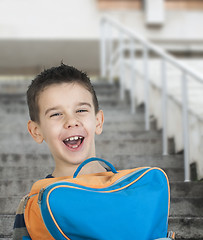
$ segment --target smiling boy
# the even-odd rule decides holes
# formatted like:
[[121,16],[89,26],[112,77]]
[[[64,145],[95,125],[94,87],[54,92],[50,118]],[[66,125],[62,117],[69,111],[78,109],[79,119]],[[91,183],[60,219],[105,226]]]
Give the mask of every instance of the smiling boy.
[[[95,134],[99,135],[102,131],[104,119],[102,110],[99,110],[97,98],[94,90],[89,79],[86,74],[72,67],[62,64],[58,67],[54,67],[44,71],[33,80],[27,91],[27,101],[29,109],[30,119],[28,122],[28,130],[34,140],[38,143],[46,142],[53,157],[55,162],[55,168],[53,172],[46,177],[55,177],[72,176],[79,165],[86,159],[96,156],[95,143]],[[24,199],[20,202],[15,221],[13,239],[18,240],[23,238],[23,236],[29,236],[24,221]],[[106,171],[98,162],[92,162],[85,167],[80,174],[96,173]]]

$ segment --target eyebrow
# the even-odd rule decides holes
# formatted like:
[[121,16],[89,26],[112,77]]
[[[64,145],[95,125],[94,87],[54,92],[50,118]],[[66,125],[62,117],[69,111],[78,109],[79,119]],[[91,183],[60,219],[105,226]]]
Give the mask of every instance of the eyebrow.
[[45,115],[46,115],[51,111],[58,110],[59,108],[59,106],[54,106],[56,107],[49,108],[45,111]]
[[[45,111],[45,115],[47,115],[50,111],[54,111],[59,109],[61,107],[59,106],[54,106],[56,107],[49,108]],[[92,105],[89,103],[85,102],[81,102],[76,105],[78,107],[86,105],[87,106],[91,108],[92,108]]]
[[77,104],[77,106],[81,106],[86,105],[90,107],[91,109],[92,105],[90,103],[84,102],[79,102],[81,103]]

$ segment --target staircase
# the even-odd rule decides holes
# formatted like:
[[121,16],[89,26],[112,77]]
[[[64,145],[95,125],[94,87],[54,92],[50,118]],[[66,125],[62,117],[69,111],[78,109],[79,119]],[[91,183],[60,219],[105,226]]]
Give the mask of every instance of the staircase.
[[[176,239],[198,240],[203,239],[203,182],[184,182],[183,159],[183,154],[174,155],[174,145],[173,141],[168,141],[170,155],[166,156],[161,155],[162,150],[161,131],[156,131],[156,122],[151,120],[151,129],[148,133],[144,131],[144,115],[142,105],[137,110],[136,115],[131,115],[127,94],[125,101],[121,102],[118,97],[119,89],[116,85],[103,82],[95,81],[94,85],[99,99],[101,109],[103,109],[105,118],[104,129],[102,135],[96,137],[96,144],[97,156],[108,160],[114,164],[117,169],[132,168],[142,166],[157,166],[163,168],[168,175],[170,181],[171,191],[171,204],[169,222],[169,230],[176,231]],[[17,81],[12,84],[1,84],[0,101],[0,114],[1,118],[0,125],[0,194],[0,240],[7,240],[12,239],[12,230],[16,208],[22,196],[26,194],[34,182],[52,172],[54,166],[54,162],[50,154],[46,145],[39,145],[34,142],[26,131],[26,124],[28,119],[27,108],[25,101],[25,93],[28,81]]]

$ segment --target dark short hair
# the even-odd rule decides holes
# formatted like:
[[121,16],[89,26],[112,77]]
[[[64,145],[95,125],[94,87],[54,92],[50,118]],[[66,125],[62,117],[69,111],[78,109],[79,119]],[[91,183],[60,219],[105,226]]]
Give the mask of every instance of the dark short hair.
[[77,83],[83,86],[91,93],[93,101],[95,111],[95,115],[99,110],[99,106],[97,98],[95,91],[87,74],[71,66],[66,65],[62,63],[61,62],[61,66],[53,67],[43,71],[38,75],[36,77],[31,83],[27,91],[27,103],[28,105],[30,118],[31,120],[39,123],[40,122],[39,115],[39,109],[38,100],[41,92],[47,87],[53,84],[72,83]]

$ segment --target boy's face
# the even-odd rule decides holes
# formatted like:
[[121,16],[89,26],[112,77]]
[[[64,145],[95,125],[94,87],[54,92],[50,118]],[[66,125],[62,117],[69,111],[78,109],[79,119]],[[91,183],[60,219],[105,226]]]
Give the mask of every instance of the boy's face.
[[99,111],[96,116],[91,93],[78,83],[64,83],[60,84],[55,84],[48,87],[41,93],[38,99],[40,124],[30,121],[28,123],[28,129],[35,141],[39,143],[46,141],[57,165],[66,166],[78,165],[86,159],[95,156],[95,133],[99,135],[102,131],[103,121],[103,112]]

